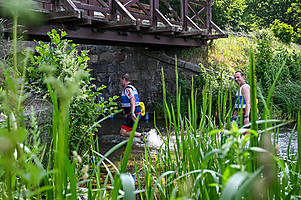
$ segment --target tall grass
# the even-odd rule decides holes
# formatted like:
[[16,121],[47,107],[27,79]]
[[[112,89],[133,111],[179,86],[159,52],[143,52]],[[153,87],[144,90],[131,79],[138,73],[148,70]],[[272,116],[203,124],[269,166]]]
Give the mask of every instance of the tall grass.
[[[150,152],[146,147],[145,172],[144,178],[146,183],[150,184],[145,187],[145,191],[146,199],[184,199],[188,198],[197,199],[272,199],[295,198],[297,197],[293,189],[299,190],[300,173],[296,170],[299,165],[294,162],[297,158],[292,158],[289,160],[282,158],[278,158],[273,149],[270,142],[266,143],[265,141],[271,141],[271,134],[265,134],[272,131],[276,133],[278,127],[288,123],[277,120],[271,120],[266,114],[262,121],[258,121],[257,97],[255,71],[255,59],[251,51],[250,59],[251,111],[251,129],[239,128],[235,122],[231,124],[230,130],[220,129],[216,126],[211,115],[209,105],[212,106],[212,89],[206,84],[203,89],[203,104],[201,112],[196,111],[196,101],[193,80],[190,100],[188,104],[188,116],[181,116],[180,112],[180,101],[177,101],[176,110],[174,110],[174,105],[167,105],[166,97],[164,94],[165,89],[164,78],[164,74],[162,69],[163,93],[163,101],[165,106],[166,126],[169,127],[164,143],[153,163],[150,160]],[[219,125],[229,121],[230,115],[225,111],[227,108],[231,110],[226,103],[228,91],[219,90],[218,111],[223,114],[219,116]],[[272,86],[267,101],[263,100],[266,106],[265,113],[272,113],[271,98],[274,88]],[[176,97],[178,100],[182,89],[177,87]],[[263,124],[263,130],[258,129],[258,124]],[[169,143],[175,139],[174,146]],[[258,144],[260,138],[263,145]],[[176,86],[178,81],[178,76],[176,76]],[[247,131],[251,134],[243,135]],[[197,113],[201,113],[201,116],[197,116]],[[271,124],[270,126],[265,126],[264,124]],[[282,73],[280,68],[278,74]],[[278,124],[274,126],[270,123]],[[229,105],[233,106],[232,101]],[[174,117],[177,112],[177,118]],[[289,176],[287,172],[293,175]],[[300,140],[298,144],[300,147]]]
[[[23,111],[22,103],[25,98],[24,91],[24,76],[26,65],[26,59],[23,66],[18,63],[14,55],[11,70],[1,65],[5,78],[5,87],[1,93],[2,112],[6,116],[6,120],[0,129],[0,186],[2,199],[77,199],[84,194],[90,199],[136,199],[137,194],[141,199],[151,200],[156,199],[291,199],[300,198],[301,164],[301,117],[299,111],[297,125],[298,149],[297,154],[286,158],[279,157],[271,144],[271,132],[275,133],[280,126],[288,122],[270,119],[272,110],[271,101],[274,86],[270,91],[267,100],[261,97],[265,105],[262,122],[257,120],[258,112],[256,101],[257,95],[255,73],[256,69],[254,56],[251,51],[250,56],[251,114],[251,129],[240,128],[236,122],[230,123],[230,118],[232,111],[231,93],[222,87],[218,93],[218,100],[217,105],[213,105],[212,97],[213,89],[208,81],[202,89],[203,103],[200,111],[197,110],[197,91],[192,78],[191,91],[188,107],[187,116],[181,115],[181,87],[179,87],[177,67],[175,65],[176,81],[176,105],[168,105],[166,98],[165,80],[162,68],[163,100],[167,132],[166,135],[157,130],[164,139],[164,143],[156,155],[145,145],[145,156],[142,160],[142,170],[138,170],[137,163],[135,165],[138,189],[130,174],[126,173],[130,153],[132,149],[134,134],[138,123],[137,119],[129,139],[115,146],[102,156],[98,151],[97,139],[91,138],[91,151],[84,154],[85,164],[78,158],[73,160],[68,148],[70,130],[69,107],[72,98],[78,94],[80,81],[88,74],[82,71],[75,72],[71,79],[63,82],[53,77],[53,66],[44,66],[45,78],[53,106],[52,140],[46,168],[33,152],[33,146],[25,142],[28,134]],[[108,158],[111,153],[125,144],[127,145],[119,168],[112,163]],[[212,112],[213,106],[217,106],[218,114],[218,120]],[[105,168],[107,175],[103,176],[100,168],[101,164]],[[259,129],[257,124],[261,124],[263,128]],[[108,166],[109,164],[113,166],[113,171]],[[104,179],[104,183],[100,183],[100,179]],[[229,128],[224,129],[226,123]],[[243,135],[246,131],[250,134]],[[261,137],[261,143],[257,142]],[[281,67],[278,76],[281,72]]]

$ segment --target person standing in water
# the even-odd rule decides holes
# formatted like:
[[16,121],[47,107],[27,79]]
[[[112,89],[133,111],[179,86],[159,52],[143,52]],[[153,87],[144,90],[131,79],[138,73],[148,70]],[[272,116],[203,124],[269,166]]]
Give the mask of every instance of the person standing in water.
[[236,95],[236,99],[235,110],[232,116],[232,119],[236,119],[237,118],[241,108],[243,109],[243,124],[248,124],[250,121],[250,105],[251,107],[250,100],[250,86],[245,82],[245,78],[244,74],[240,71],[236,71],[234,77],[235,82],[240,86],[239,91],[237,91]]
[[[120,83],[124,86],[121,97],[121,103],[126,115],[126,116],[122,124],[122,126],[120,130],[120,135],[125,137],[129,137],[132,131],[134,124],[137,119],[138,115],[141,113],[141,109],[139,105],[139,98],[137,89],[132,85],[131,85],[129,76],[126,72],[126,74],[122,75],[120,79]],[[142,135],[141,133],[137,132],[135,132],[135,137],[141,137]]]

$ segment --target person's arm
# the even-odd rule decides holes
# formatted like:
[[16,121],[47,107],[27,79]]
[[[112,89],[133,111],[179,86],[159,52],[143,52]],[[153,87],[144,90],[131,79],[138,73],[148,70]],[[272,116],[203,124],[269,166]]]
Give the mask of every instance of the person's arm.
[[247,116],[245,117],[244,118],[244,124],[249,123],[250,109],[250,86],[248,85],[242,88],[242,94],[245,100],[246,104],[245,112],[244,116]]
[[134,121],[136,120],[136,116],[134,112],[135,112],[135,98],[133,95],[130,99],[131,111],[131,115]]

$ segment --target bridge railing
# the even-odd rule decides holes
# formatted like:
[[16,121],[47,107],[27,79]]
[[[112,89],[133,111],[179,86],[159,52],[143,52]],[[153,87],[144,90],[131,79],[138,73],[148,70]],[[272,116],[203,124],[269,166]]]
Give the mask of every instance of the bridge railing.
[[224,33],[212,20],[212,6],[213,0],[205,0],[201,1],[193,0],[180,0],[181,5],[180,14],[173,8],[167,0],[149,0],[149,4],[142,3],[140,0],[59,0],[33,0],[39,3],[42,10],[49,12],[50,20],[70,20],[73,18],[82,19],[86,19],[86,23],[106,23],[103,27],[109,28],[126,27],[131,27],[137,30],[141,30],[149,32],[170,32],[175,33],[181,36],[200,36],[204,37],[209,36],[214,39],[214,37],[223,37]]

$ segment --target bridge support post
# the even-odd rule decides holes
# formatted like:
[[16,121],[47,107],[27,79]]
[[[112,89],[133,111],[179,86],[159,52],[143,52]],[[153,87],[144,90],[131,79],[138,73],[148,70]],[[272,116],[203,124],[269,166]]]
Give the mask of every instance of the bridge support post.
[[206,12],[207,10],[206,17],[206,24],[208,32],[207,34],[212,35],[212,27],[211,23],[212,19],[212,6],[213,0],[209,0],[207,1]]
[[188,0],[181,0],[181,21],[182,29],[183,31],[187,31],[187,23],[188,7]]
[[150,0],[150,4],[151,18],[152,27],[155,29],[157,26],[158,18],[157,20],[156,10],[159,10],[159,0]]

